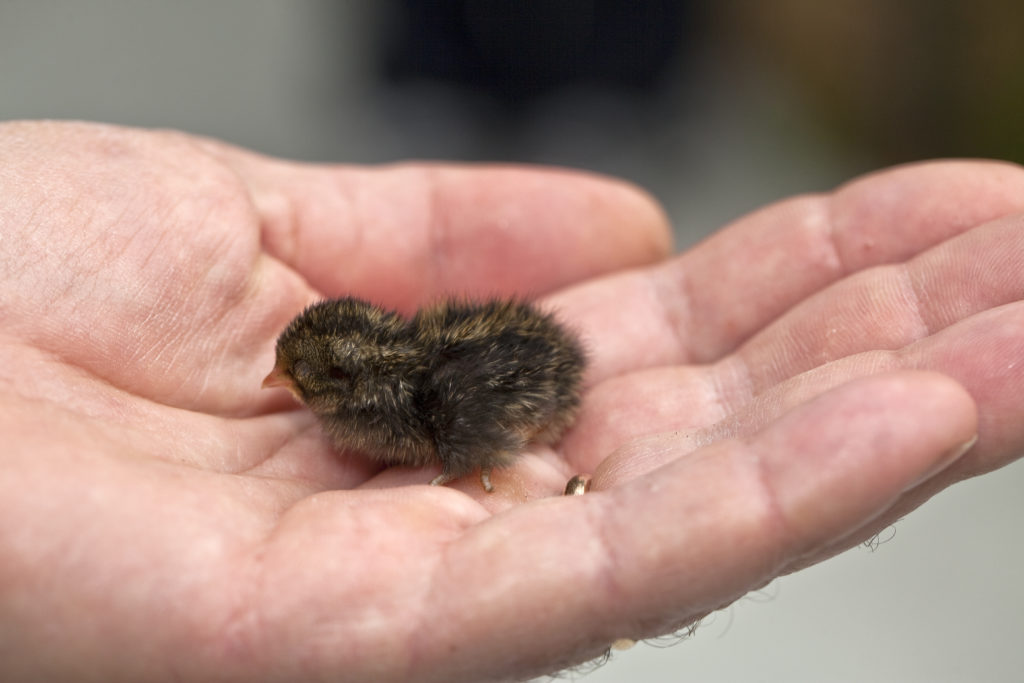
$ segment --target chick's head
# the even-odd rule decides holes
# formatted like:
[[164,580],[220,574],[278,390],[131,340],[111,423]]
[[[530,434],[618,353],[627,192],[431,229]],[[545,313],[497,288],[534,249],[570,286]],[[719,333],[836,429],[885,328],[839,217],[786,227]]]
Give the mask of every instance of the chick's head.
[[275,367],[264,381],[264,386],[284,386],[316,413],[322,415],[369,415],[374,411],[409,400],[409,376],[417,362],[405,319],[358,299],[346,298],[313,304],[293,321],[277,340]]

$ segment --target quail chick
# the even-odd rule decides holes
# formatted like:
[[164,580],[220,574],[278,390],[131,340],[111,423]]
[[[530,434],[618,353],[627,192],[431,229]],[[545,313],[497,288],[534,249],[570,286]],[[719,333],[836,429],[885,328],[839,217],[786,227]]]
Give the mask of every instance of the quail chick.
[[347,297],[312,304],[289,324],[277,341],[275,367],[262,383],[264,387],[285,386],[317,415],[336,447],[355,449],[385,464],[416,466],[439,463],[443,472],[430,483],[440,485],[479,469],[482,485],[489,492],[493,490],[489,477],[492,468],[509,466],[530,441],[550,442],[558,438],[573,420],[579,403],[579,388],[585,361],[580,342],[549,315],[522,301],[496,299],[483,302],[446,301],[424,308],[409,319],[356,298]]

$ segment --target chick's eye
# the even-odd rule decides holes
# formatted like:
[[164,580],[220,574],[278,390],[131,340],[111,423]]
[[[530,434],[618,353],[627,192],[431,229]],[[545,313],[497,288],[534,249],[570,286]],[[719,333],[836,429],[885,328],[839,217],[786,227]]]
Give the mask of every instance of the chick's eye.
[[312,372],[311,368],[307,362],[300,360],[293,364],[291,371],[296,380],[301,381],[309,378]]
[[348,380],[350,376],[349,373],[342,368],[334,366],[329,369],[328,374],[329,377],[335,380],[342,380],[340,381]]

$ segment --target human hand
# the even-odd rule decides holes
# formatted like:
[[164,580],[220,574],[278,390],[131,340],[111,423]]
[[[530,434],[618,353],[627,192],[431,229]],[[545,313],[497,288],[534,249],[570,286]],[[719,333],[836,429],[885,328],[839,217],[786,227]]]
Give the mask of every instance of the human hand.
[[[570,173],[424,166],[360,170],[292,165],[180,135],[63,124],[13,124],[0,128],[5,203],[0,210],[4,337],[0,398],[5,437],[0,540],[0,665],[6,677],[95,680],[459,680],[527,676],[596,654],[617,636],[647,636],[691,621],[775,576],[848,547],[951,482],[1007,463],[1020,449],[1019,410],[1012,399],[1020,353],[1019,262],[1012,218],[987,222],[1020,209],[1024,177],[1013,167],[981,164],[926,166],[879,174],[826,198],[802,198],[755,214],[674,261],[613,276],[605,272],[655,261],[668,250],[662,216],[645,198],[620,185]],[[582,332],[593,358],[580,422],[556,450],[538,450],[493,478],[499,491],[487,496],[472,478],[448,488],[420,486],[437,472],[378,467],[354,455],[332,453],[309,415],[280,393],[258,391],[280,329],[304,304],[322,295],[356,293],[407,311],[441,293],[518,293],[540,293]],[[594,492],[580,498],[553,497],[576,471],[595,471]],[[980,442],[954,465],[932,472],[978,431]],[[920,285],[913,318],[901,282]]]
[[[443,553],[490,517],[490,511],[458,490],[426,486],[391,488],[396,482],[426,483],[438,472],[386,471],[360,457],[331,452],[310,415],[282,392],[260,391],[261,380],[273,364],[275,339],[294,314],[324,293],[355,292],[406,312],[442,293],[541,293],[609,270],[654,261],[670,251],[663,215],[645,196],[619,183],[568,172],[416,165],[365,170],[280,163],[189,136],[77,124],[26,123],[0,125],[0,306],[3,335],[0,367],[0,416],[4,436],[0,482],[0,680],[407,680],[413,668],[428,674],[445,653],[416,650],[434,644],[420,637],[434,630],[433,600],[452,627],[443,638],[459,638],[486,658],[488,643],[462,631],[445,607]],[[525,498],[527,484],[506,487]]]

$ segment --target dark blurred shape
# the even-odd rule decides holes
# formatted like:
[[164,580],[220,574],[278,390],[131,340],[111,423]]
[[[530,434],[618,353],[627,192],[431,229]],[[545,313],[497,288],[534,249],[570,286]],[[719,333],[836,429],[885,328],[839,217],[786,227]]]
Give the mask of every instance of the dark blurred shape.
[[729,0],[715,6],[722,39],[750,63],[780,74],[798,87],[805,100],[846,145],[880,165],[937,156],[981,156],[1024,161],[1024,3],[1001,0],[835,0],[825,3],[791,0],[763,3]]
[[444,81],[491,95],[509,105],[525,104],[561,86],[583,83],[655,89],[676,58],[685,36],[689,3],[669,0],[565,0],[548,2],[493,0],[394,0],[394,13],[384,27],[385,51],[385,78],[393,82],[424,80]]

